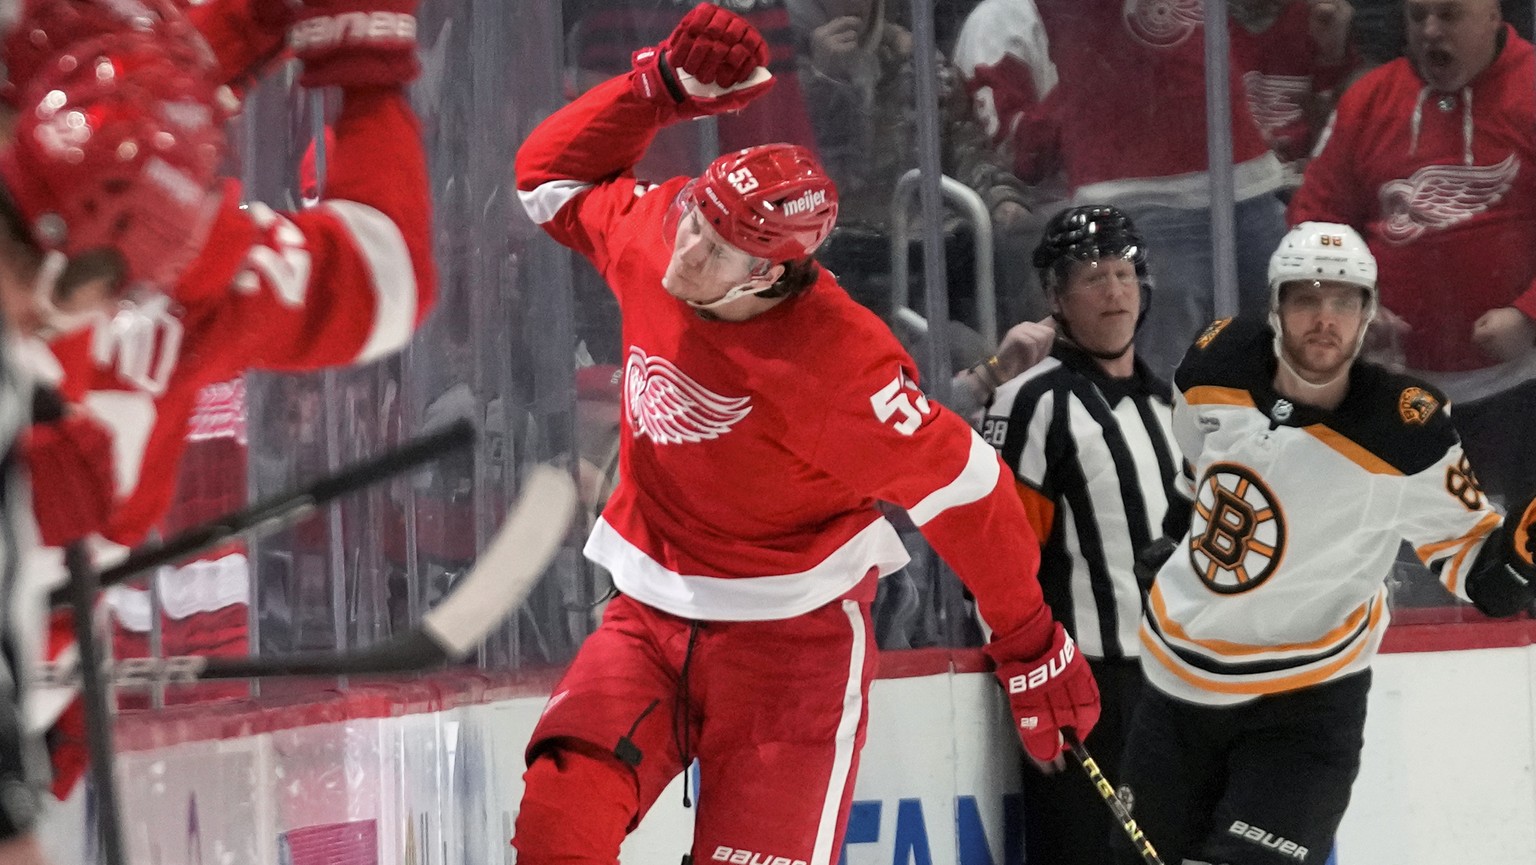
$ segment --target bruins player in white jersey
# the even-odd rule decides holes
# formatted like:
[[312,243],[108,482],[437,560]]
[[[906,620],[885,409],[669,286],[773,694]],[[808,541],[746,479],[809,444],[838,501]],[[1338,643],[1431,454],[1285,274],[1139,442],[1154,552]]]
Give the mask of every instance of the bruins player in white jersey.
[[[1532,601],[1532,506],[1503,517],[1484,499],[1460,446],[1443,396],[1425,384],[1355,359],[1377,305],[1376,262],[1354,229],[1331,223],[1302,223],[1287,235],[1271,260],[1269,321],[1218,320],[1196,340],[1176,373],[1172,431],[1185,460],[1182,482],[1191,507],[1170,506],[1163,539],[1141,556],[1155,570],[1139,635],[1147,687],[1130,726],[1123,772],[1135,816],[1169,862],[1251,865],[1325,862],[1358,770],[1372,661],[1388,622],[1386,575],[1404,538],[1450,591],[1492,616],[1513,615]],[[1125,863],[1137,861],[1130,845],[1122,845]]]

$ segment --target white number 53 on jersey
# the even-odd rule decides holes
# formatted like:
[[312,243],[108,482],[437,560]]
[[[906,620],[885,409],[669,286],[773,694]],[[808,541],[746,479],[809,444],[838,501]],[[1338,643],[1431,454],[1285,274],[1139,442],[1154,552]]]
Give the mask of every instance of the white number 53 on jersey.
[[870,397],[870,403],[877,419],[883,423],[891,423],[895,430],[904,435],[912,435],[921,424],[924,418],[932,413],[932,409],[926,397],[912,380],[907,377],[904,371],[900,371],[894,379]]

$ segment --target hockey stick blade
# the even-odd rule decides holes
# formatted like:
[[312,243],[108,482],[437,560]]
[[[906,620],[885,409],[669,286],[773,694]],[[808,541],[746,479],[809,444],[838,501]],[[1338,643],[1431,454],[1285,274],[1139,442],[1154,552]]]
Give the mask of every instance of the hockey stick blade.
[[1065,729],[1063,736],[1076,760],[1081,766],[1129,839],[1147,865],[1164,865],[1164,862],[1140,828],[1123,801],[1119,798],[1114,787],[1102,773],[1097,764],[1073,731]]
[[[272,496],[245,508],[191,528],[162,542],[145,544],[131,551],[124,560],[101,571],[98,581],[101,587],[109,586],[156,567],[172,564],[227,543],[239,536],[255,536],[270,533],[307,517],[319,507],[345,495],[439,459],[446,454],[473,444],[475,437],[473,425],[467,421],[459,421],[444,428],[424,435],[380,456],[359,462],[297,490]],[[67,586],[54,591],[49,600],[53,607],[69,603]]]
[[[373,646],[349,652],[307,652],[290,655],[223,658],[197,656],[127,659],[115,663],[111,671],[112,684],[123,688],[221,679],[287,676],[328,676],[382,674],[415,671],[463,658],[527,597],[558,551],[576,511],[576,488],[568,472],[543,464],[529,473],[517,504],[470,571],[437,606],[428,612],[418,628]],[[47,684],[73,684],[80,670],[72,667],[45,665],[40,678]]]

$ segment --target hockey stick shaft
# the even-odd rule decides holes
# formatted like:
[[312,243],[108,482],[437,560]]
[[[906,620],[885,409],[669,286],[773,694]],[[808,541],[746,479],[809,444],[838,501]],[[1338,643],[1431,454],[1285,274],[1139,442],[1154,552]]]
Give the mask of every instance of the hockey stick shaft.
[[1075,759],[1081,766],[1129,839],[1147,865],[1165,865],[1163,861],[1117,794],[1113,784],[1103,775],[1096,762],[1073,731],[1064,731],[1063,735]]
[[[530,471],[515,507],[474,565],[442,601],[425,615],[420,627],[374,646],[344,653],[311,652],[293,655],[216,658],[197,656],[133,659],[117,662],[111,671],[112,683],[123,688],[193,682],[202,680],[280,676],[324,676],[380,674],[418,670],[461,658],[476,646],[526,598],[561,546],[576,510],[576,488],[568,472],[545,465]],[[45,667],[40,677],[46,684],[67,685],[82,673],[74,667]]]
[[94,629],[94,601],[99,581],[83,544],[75,543],[66,547],[64,559],[69,573],[69,586],[81,672],[81,686],[91,778],[96,802],[96,824],[97,836],[105,865],[126,865],[121,828],[121,814],[114,773],[113,719],[110,698],[111,692],[100,664],[104,655]]
[[[445,428],[422,436],[393,451],[355,464],[296,491],[279,494],[180,533],[165,541],[146,544],[135,549],[121,562],[101,571],[98,582],[101,587],[109,586],[151,569],[176,562],[223,545],[240,535],[269,533],[298,521],[337,498],[434,461],[448,453],[472,445],[475,436],[472,423],[460,421]],[[55,592],[49,600],[55,606],[68,603],[68,587]]]

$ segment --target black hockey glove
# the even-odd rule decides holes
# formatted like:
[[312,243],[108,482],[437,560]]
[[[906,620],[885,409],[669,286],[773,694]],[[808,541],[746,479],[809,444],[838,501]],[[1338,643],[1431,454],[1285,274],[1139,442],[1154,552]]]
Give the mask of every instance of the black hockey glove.
[[1536,595],[1536,541],[1531,531],[1536,520],[1536,499],[1519,509],[1510,511],[1499,531],[1501,538],[1491,539],[1468,574],[1466,585],[1467,595],[1481,612],[1492,617],[1510,616],[1530,607]]

